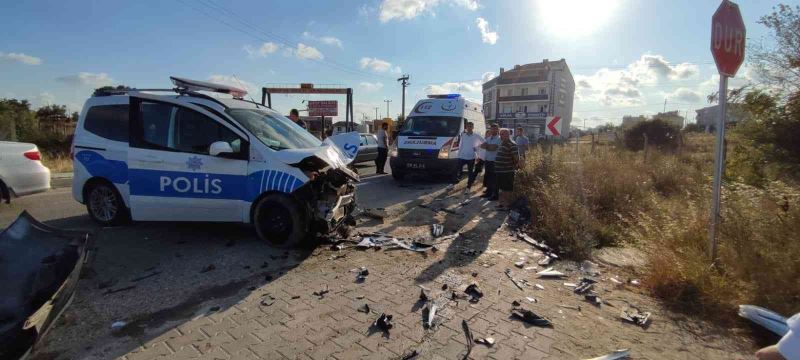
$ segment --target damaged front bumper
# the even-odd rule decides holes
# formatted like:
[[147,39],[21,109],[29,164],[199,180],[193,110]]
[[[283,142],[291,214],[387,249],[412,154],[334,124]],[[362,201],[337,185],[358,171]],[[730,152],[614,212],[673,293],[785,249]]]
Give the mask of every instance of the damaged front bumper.
[[357,174],[346,167],[333,167],[316,157],[309,157],[294,165],[303,170],[311,180],[297,191],[294,196],[307,205],[307,211],[311,226],[311,230],[316,233],[325,235],[351,223],[353,213],[356,207],[355,189],[353,182],[360,180]]
[[0,359],[10,359],[25,358],[42,338],[70,302],[75,291],[82,270],[90,260],[91,234],[84,232],[59,230],[40,223],[24,211],[19,217],[0,234],[0,316]]

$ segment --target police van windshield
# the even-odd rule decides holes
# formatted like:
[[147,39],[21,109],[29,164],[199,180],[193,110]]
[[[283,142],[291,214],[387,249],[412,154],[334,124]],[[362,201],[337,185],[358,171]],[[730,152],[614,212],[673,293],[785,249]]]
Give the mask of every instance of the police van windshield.
[[267,146],[275,150],[310,148],[321,146],[321,141],[304,129],[289,119],[283,116],[263,110],[251,109],[238,109],[232,108],[225,111],[241,124]]
[[444,116],[416,116],[408,118],[398,135],[405,136],[435,136],[439,137],[446,136],[455,136],[459,133],[462,120],[458,117]]

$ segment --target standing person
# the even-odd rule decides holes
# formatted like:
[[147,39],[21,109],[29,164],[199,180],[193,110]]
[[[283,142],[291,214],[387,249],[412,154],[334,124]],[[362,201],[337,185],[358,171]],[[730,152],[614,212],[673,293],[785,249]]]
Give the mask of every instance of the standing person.
[[466,187],[464,190],[464,194],[468,194],[474,182],[475,177],[474,166],[477,151],[483,140],[480,135],[473,133],[474,125],[472,122],[467,122],[465,126],[465,130],[460,137],[460,144],[458,152],[459,166],[458,173],[460,174],[464,165],[467,165],[468,173],[468,182]]
[[521,126],[517,126],[515,134],[514,141],[516,144],[518,151],[519,159],[524,160],[526,151],[530,143],[528,138],[529,137],[525,136],[524,130]]
[[389,143],[387,131],[388,129],[388,122],[383,122],[380,129],[377,132],[376,136],[378,145],[377,149],[378,153],[377,157],[375,161],[376,165],[376,174],[387,174],[384,170],[386,162],[388,155],[388,147]]
[[486,138],[484,143],[480,146],[485,150],[484,162],[485,174],[484,174],[487,190],[481,197],[487,198],[492,201],[498,200],[499,196],[497,185],[495,170],[495,161],[497,153],[497,150],[500,144],[500,139],[498,135],[499,128],[497,124],[492,124],[490,130],[490,136]]
[[505,129],[500,132],[501,143],[497,151],[495,164],[496,182],[496,187],[500,192],[500,199],[498,208],[503,209],[511,204],[511,194],[513,190],[515,172],[519,164],[519,151],[517,145],[511,140],[509,131]]
[[304,129],[308,128],[307,127],[306,123],[299,117],[299,111],[296,109],[291,109],[288,118],[298,125],[300,126]]
[[[477,175],[481,173],[484,169],[485,161],[484,162],[485,156],[485,149],[479,146],[476,157],[477,157],[475,167],[474,173],[474,177],[477,178]],[[484,173],[482,181],[482,186],[487,189],[487,178]],[[483,141],[491,136],[491,131],[487,130],[484,135]]]

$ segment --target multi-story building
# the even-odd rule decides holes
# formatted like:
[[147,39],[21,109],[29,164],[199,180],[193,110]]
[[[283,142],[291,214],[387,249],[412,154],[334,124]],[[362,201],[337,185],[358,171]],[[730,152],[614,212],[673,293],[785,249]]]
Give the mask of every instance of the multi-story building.
[[512,128],[521,125],[529,135],[544,136],[546,118],[552,116],[561,116],[562,137],[568,136],[572,118],[575,88],[574,79],[565,60],[549,61],[545,58],[542,62],[522,65],[515,65],[513,69],[507,70],[501,68],[497,76],[483,84],[483,103],[484,115],[488,124],[496,123],[502,127]]
[[[707,132],[716,126],[720,116],[719,104],[713,106],[707,107],[696,110],[696,123],[704,127]],[[742,120],[747,114],[743,107],[739,104],[733,103],[728,103],[726,110],[727,114],[726,119],[726,123],[730,124],[734,124]]]

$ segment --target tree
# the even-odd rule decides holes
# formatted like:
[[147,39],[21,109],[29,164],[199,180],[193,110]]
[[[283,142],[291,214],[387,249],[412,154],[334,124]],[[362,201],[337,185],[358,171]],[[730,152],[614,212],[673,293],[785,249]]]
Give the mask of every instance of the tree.
[[766,84],[771,86],[786,94],[793,94],[800,90],[800,6],[793,7],[788,5],[781,4],[773,8],[773,12],[760,18],[759,23],[767,27],[770,31],[770,37],[774,42],[775,46],[766,46],[762,43],[750,46],[749,57],[757,73]]
[[678,147],[678,137],[680,130],[676,127],[660,119],[654,119],[637,123],[625,131],[624,136],[624,141],[626,148],[636,151],[644,149],[644,138],[647,137],[648,146],[654,146],[660,149],[667,150],[672,150]]
[[94,91],[93,96],[97,96],[108,95],[110,90],[129,90],[134,89],[130,87],[125,85],[118,85],[116,86],[105,86],[97,88]]
[[30,104],[27,100],[7,99],[0,99],[0,139],[4,140],[21,141],[31,141],[38,138],[38,126],[35,115],[30,108]]

